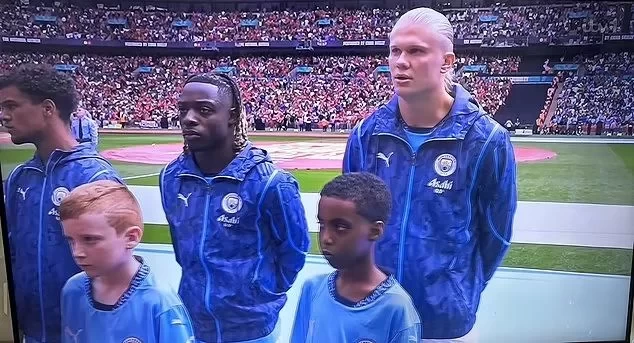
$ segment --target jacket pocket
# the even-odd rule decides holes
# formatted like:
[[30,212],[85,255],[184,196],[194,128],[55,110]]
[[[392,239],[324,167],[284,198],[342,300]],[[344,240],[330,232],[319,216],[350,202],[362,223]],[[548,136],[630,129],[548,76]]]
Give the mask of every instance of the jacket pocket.
[[465,315],[470,314],[471,310],[469,303],[462,286],[455,280],[454,275],[455,275],[454,268],[457,262],[458,258],[454,257],[451,262],[449,266],[446,270],[446,274],[453,291],[457,296],[456,300],[461,307],[462,311],[464,311]]
[[272,290],[268,287],[264,285],[258,280],[256,280],[253,284],[261,293],[265,298],[276,298],[285,294],[284,292],[279,293]]
[[260,265],[260,268],[257,272],[257,274],[252,283],[261,293],[266,299],[273,300],[278,297],[284,294],[284,292],[277,292],[278,288],[278,282],[280,272],[277,266],[274,261],[268,261],[265,258]]

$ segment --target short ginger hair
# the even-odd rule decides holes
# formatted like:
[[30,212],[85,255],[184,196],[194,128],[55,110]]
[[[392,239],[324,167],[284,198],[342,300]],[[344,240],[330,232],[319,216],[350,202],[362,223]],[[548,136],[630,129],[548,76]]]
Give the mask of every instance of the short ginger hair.
[[60,219],[62,221],[70,219],[75,219],[84,214],[100,214],[105,216],[108,224],[116,230],[117,234],[121,234],[128,228],[135,226],[143,229],[143,220],[140,206],[134,195],[126,186],[115,181],[103,180],[82,185],[74,189],[67,197],[63,199],[59,207]]

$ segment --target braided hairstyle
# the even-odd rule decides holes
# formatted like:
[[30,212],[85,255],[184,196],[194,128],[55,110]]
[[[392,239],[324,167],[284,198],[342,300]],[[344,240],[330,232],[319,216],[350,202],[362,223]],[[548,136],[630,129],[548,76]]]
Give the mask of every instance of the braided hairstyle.
[[[247,131],[248,133],[248,124],[239,87],[235,80],[225,73],[215,72],[192,75],[186,80],[185,84],[194,82],[211,84],[219,87],[219,93],[230,95],[232,102],[230,110],[230,118],[235,120],[234,129],[234,136],[233,149],[236,154],[240,152],[247,146],[248,140]],[[183,153],[189,153],[188,145],[184,142]]]

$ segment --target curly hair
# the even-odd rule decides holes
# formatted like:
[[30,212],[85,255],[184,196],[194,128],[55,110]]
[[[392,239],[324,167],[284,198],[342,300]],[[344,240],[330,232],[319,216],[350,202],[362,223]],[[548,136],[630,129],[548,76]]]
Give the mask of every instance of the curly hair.
[[69,75],[55,70],[52,66],[45,64],[24,64],[6,74],[0,75],[0,89],[14,86],[28,97],[32,103],[38,104],[48,99],[54,103],[61,119],[66,123],[70,122],[71,114],[77,109],[78,101],[78,95],[73,78]]
[[[207,73],[190,76],[186,81],[185,84],[195,82],[212,84],[218,87],[220,92],[231,97],[232,103],[230,110],[231,119],[235,119],[234,132],[234,137],[233,148],[235,153],[239,153],[247,146],[248,140],[247,131],[248,133],[248,124],[239,87],[235,80],[225,73],[215,72]],[[186,142],[183,149],[186,154],[188,150]]]
[[353,202],[359,215],[371,222],[380,221],[387,223],[391,213],[392,199],[391,194],[386,184],[378,177],[373,174],[365,172],[351,173],[339,175],[327,183],[320,192],[321,197],[330,197]]

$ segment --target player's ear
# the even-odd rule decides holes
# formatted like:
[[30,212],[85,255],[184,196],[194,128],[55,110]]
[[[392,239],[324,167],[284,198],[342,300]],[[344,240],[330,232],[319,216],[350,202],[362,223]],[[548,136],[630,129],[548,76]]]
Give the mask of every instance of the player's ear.
[[456,60],[456,55],[452,52],[447,52],[444,56],[444,63],[442,67],[441,68],[442,74],[446,73],[453,67]]
[[125,230],[124,235],[126,242],[126,248],[129,249],[133,249],[141,242],[142,234],[142,229],[138,226],[132,226]]
[[383,234],[384,230],[384,226],[385,226],[383,221],[374,221],[370,227],[369,235],[368,239],[371,241],[375,241],[379,239]]
[[43,109],[43,113],[45,117],[50,118],[55,115],[56,106],[54,102],[53,101],[49,99],[45,99],[41,104]]

